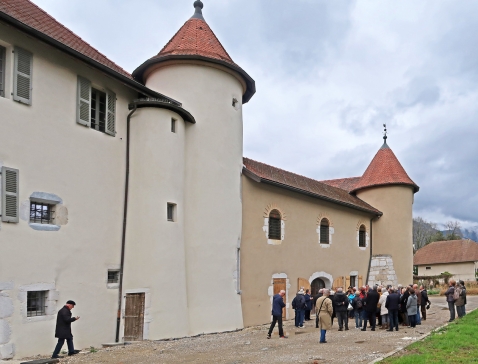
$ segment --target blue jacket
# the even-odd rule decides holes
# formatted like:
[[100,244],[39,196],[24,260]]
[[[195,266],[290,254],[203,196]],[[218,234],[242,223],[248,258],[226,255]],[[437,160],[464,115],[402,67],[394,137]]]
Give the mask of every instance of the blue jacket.
[[285,306],[285,304],[282,297],[281,298],[280,294],[277,294],[273,296],[272,311],[272,315],[275,316],[282,316],[282,310]]
[[400,300],[400,295],[397,293],[392,293],[388,295],[385,303],[385,307],[389,310],[399,310]]

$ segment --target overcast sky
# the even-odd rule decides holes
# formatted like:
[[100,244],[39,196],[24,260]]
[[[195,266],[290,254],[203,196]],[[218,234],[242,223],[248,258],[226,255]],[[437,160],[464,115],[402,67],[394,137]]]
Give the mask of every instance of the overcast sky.
[[[256,81],[257,93],[244,108],[244,156],[320,180],[362,175],[382,143],[382,124],[386,122],[389,132],[388,143],[410,176],[421,188],[415,197],[414,214],[439,223],[458,219],[464,227],[478,229],[478,165],[478,1],[420,1],[262,0],[204,0],[204,17],[234,61],[247,71]],[[38,5],[122,67],[131,72],[144,61],[158,52],[193,13],[193,0],[32,0]]]

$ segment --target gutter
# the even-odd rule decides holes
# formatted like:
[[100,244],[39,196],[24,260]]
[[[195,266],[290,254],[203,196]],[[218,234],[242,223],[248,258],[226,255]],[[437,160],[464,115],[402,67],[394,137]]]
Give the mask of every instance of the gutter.
[[165,99],[169,100],[172,104],[179,106],[183,105],[180,102],[152,90],[131,78],[121,74],[109,67],[87,56],[35,29],[21,22],[5,13],[0,11],[0,20],[4,21],[5,23],[14,27],[33,37],[38,39],[51,46],[69,55],[82,61],[90,66],[99,70],[137,91],[150,97]]

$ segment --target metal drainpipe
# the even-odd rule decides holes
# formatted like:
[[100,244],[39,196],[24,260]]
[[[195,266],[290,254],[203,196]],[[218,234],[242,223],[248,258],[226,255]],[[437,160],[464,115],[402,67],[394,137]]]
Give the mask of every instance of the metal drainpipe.
[[129,171],[130,143],[130,125],[131,117],[137,109],[136,102],[132,111],[128,114],[127,119],[126,154],[126,161],[125,184],[124,204],[123,223],[122,237],[121,254],[121,258],[119,278],[118,308],[117,316],[116,337],[116,342],[119,342],[120,327],[121,319],[122,302],[123,284],[123,273],[124,269],[125,249],[126,232],[127,218],[128,202],[129,182]]
[[373,230],[372,228],[373,224],[372,223],[375,218],[376,217],[372,217],[370,220],[370,252],[369,265],[367,273],[367,276],[365,284],[366,285],[368,284],[370,271],[371,267],[372,255],[373,255],[372,250],[373,232]]

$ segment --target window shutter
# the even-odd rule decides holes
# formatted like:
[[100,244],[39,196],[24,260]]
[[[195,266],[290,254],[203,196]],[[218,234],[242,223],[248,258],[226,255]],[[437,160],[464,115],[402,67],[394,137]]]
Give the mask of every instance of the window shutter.
[[90,126],[91,114],[90,108],[91,104],[91,83],[88,79],[78,76],[77,104],[77,123],[88,127]]
[[105,132],[110,135],[115,136],[115,129],[116,107],[116,95],[112,91],[106,90],[107,106],[107,114]]
[[6,222],[19,223],[19,170],[5,167],[2,167],[1,171],[2,173],[2,221]]
[[13,99],[16,101],[30,105],[31,105],[32,101],[32,74],[33,54],[19,47],[15,47],[14,52],[14,62]]
[[6,50],[4,47],[0,46],[0,97],[5,97],[5,71],[6,65],[5,67],[6,55]]

